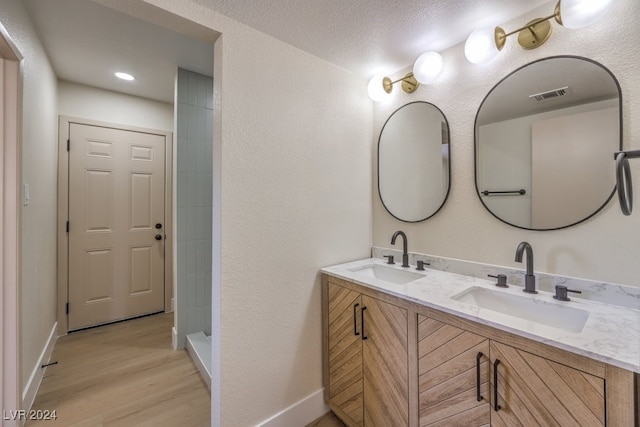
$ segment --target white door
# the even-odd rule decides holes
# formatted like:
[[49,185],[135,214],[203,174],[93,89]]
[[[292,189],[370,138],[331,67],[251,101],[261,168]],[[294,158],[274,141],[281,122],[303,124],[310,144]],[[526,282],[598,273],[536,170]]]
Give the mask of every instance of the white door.
[[165,136],[71,122],[69,132],[69,266],[68,327],[70,331],[151,313],[163,311],[164,307],[165,145]]

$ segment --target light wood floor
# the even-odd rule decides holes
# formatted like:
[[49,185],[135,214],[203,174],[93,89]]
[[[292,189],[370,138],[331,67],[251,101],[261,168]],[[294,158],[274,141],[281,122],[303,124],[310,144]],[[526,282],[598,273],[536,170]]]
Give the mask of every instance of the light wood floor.
[[345,427],[345,424],[332,413],[334,412],[329,412],[322,417],[308,425],[305,427]]
[[172,312],[133,320],[83,331],[59,338],[51,360],[59,364],[48,367],[32,409],[57,411],[57,421],[30,421],[26,426],[37,426],[92,427],[96,426],[125,427],[137,426],[189,427],[210,426],[210,395],[207,388],[186,351],[173,351],[171,341]]

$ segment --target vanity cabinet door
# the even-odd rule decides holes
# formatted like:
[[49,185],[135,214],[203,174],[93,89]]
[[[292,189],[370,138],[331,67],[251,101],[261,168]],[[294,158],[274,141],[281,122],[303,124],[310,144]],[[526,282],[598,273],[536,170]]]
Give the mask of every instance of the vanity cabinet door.
[[364,319],[362,330],[363,338],[363,349],[365,426],[391,426],[395,427],[408,426],[409,418],[408,381],[408,315],[407,310],[368,296],[362,296]]
[[348,417],[344,421],[353,426],[363,426],[364,416],[362,350],[361,319],[362,298],[360,293],[329,282],[328,287],[328,360],[329,373],[328,396],[330,402],[342,411],[341,418]]
[[496,426],[553,426],[570,427],[605,426],[605,414],[604,379],[497,342],[491,341],[490,352],[493,372],[491,377],[492,389],[492,398],[495,391],[494,377],[497,377],[498,410],[492,406],[491,425]]
[[365,295],[334,283],[329,282],[327,292],[328,323],[327,327],[328,353],[328,399],[331,406],[345,423],[350,426],[391,426],[395,427],[408,426],[408,317],[407,310]]
[[418,315],[418,323],[419,425],[423,427],[430,426],[462,426],[469,427],[490,426],[489,356],[489,340],[483,337],[428,317]]

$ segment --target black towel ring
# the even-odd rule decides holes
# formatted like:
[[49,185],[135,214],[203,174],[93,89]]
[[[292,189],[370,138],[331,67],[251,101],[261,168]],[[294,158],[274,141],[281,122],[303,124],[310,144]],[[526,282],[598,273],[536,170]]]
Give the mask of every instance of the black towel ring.
[[618,152],[616,158],[616,185],[619,203],[623,214],[627,216],[631,214],[633,207],[633,202],[632,183],[629,162],[625,152]]

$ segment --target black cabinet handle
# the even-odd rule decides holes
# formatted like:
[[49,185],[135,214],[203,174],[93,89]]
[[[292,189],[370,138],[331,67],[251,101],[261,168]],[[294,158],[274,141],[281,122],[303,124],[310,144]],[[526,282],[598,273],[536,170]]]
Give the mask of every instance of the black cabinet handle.
[[483,396],[481,394],[481,361],[483,355],[482,351],[477,354],[476,367],[476,382],[477,400],[478,402],[483,400]]
[[354,330],[354,334],[355,336],[359,336],[360,334],[357,330],[357,317],[356,312],[357,314],[357,307],[361,304],[357,303],[356,303],[353,308],[353,314]]
[[361,326],[362,336],[362,340],[365,340],[369,338],[365,335],[365,328],[364,315],[365,311],[367,308],[365,305],[361,310]]
[[496,359],[494,363],[494,370],[493,374],[494,380],[494,410],[497,412],[503,408],[498,404],[498,365],[501,363],[499,359]]

